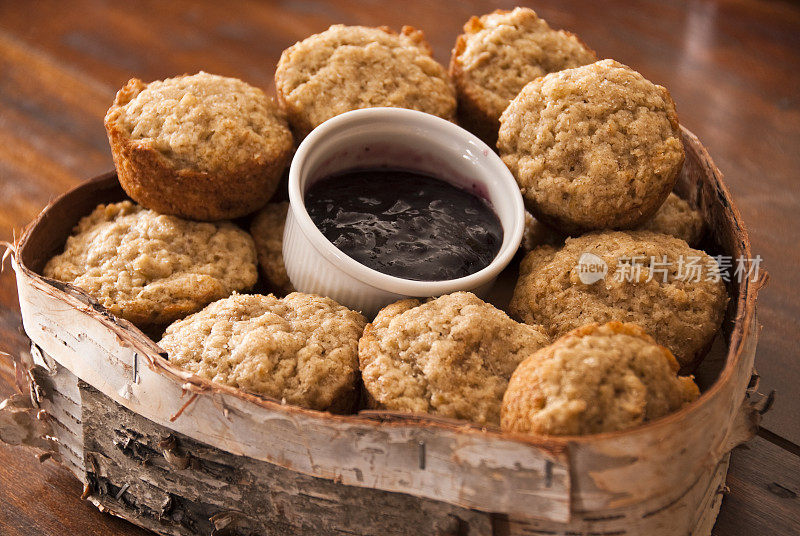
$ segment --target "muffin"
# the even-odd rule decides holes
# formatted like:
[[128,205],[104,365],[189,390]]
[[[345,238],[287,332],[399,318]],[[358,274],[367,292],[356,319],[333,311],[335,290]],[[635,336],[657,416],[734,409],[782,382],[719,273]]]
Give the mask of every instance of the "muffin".
[[432,58],[431,51],[421,32],[407,26],[398,34],[385,27],[375,28],[356,26],[334,25],[322,33],[313,35],[285,50],[279,61],[275,77],[278,98],[285,108],[295,134],[302,138],[324,121],[347,111],[373,107],[394,107],[414,109],[447,119],[454,119],[456,104],[455,91],[444,68]]
[[597,61],[595,54],[574,34],[561,30],[554,30],[530,8],[518,8],[511,11],[498,10],[491,14],[472,18],[464,25],[464,33],[458,37],[452,53],[449,72],[455,84],[458,96],[458,118],[460,123],[494,148],[497,141],[500,115],[526,84],[549,73],[584,65]]
[[520,247],[523,251],[527,252],[541,245],[549,245],[557,247],[563,244],[566,237],[538,220],[526,211],[525,216],[523,236]]
[[509,308],[519,320],[543,326],[553,339],[587,323],[617,321],[637,323],[660,344],[667,347],[684,367],[690,368],[707,352],[723,320],[727,302],[726,288],[719,275],[716,261],[704,252],[690,248],[683,240],[649,231],[610,231],[592,233],[568,239],[560,250],[549,246],[538,247],[526,255],[521,264],[519,277]]
[[356,374],[358,341],[366,322],[363,316],[340,305],[331,299],[309,294],[292,293],[284,298],[261,295],[234,295],[211,304],[199,312],[169,326],[158,344],[167,352],[169,360],[182,368],[212,381],[253,393],[278,399],[286,403],[319,410],[348,411],[353,405]]
[[[654,216],[636,228],[669,235],[686,241],[688,245],[695,247],[699,244],[704,232],[704,223],[700,211],[693,209],[689,204],[674,193],[670,193],[666,200],[658,210]],[[548,226],[535,219],[530,213],[526,213],[525,226],[522,243],[523,250],[528,251],[540,245],[550,245],[557,246],[563,244],[566,237]]]
[[690,246],[695,247],[699,244],[704,232],[704,223],[700,211],[693,209],[688,202],[680,198],[674,193],[670,193],[666,200],[658,210],[653,217],[638,227],[638,229],[667,234],[686,241]]
[[513,374],[503,400],[502,413],[502,430],[512,432],[545,435],[580,435],[625,430],[671,413],[698,398],[699,390],[691,377],[677,375],[679,365],[669,350],[659,345],[639,327],[633,324],[612,322],[605,324],[590,324],[572,331],[524,360]]
[[359,360],[363,381],[372,407],[407,412],[428,413],[485,424],[499,425],[501,400],[512,372],[523,359],[549,342],[540,328],[515,322],[503,312],[468,292],[458,292],[423,303],[412,299],[399,301],[384,308],[366,328],[359,344]]
[[104,120],[120,182],[129,196],[147,208],[166,214],[199,220],[215,220],[239,217],[261,208],[274,193],[292,150],[293,140],[282,112],[262,91],[239,80],[201,72],[194,75],[177,77],[147,84],[132,78],[118,93]]
[[285,268],[282,252],[284,227],[289,207],[289,202],[268,203],[256,216],[252,221],[250,231],[255,244],[259,266],[262,274],[269,284],[277,290],[288,294],[294,290]]
[[498,146],[502,158],[517,179],[528,209],[540,220],[566,234],[575,235],[588,230],[635,228],[652,217],[672,190],[684,159],[684,153],[675,106],[667,90],[646,80],[641,74],[612,60],[604,60],[589,65],[549,74],[526,85],[501,116]]
[[84,290],[113,314],[130,321],[141,328],[167,324],[201,309],[210,302],[251,287],[257,280],[256,254],[253,242],[247,233],[228,222],[202,223],[159,214],[128,201],[100,205],[88,216],[82,218],[67,241],[64,252],[50,259],[42,272],[46,277],[72,284]]

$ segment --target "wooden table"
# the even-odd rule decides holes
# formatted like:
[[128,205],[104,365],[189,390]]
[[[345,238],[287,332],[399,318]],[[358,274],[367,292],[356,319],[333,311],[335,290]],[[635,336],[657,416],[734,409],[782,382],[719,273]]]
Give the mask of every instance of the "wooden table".
[[[762,377],[761,392],[777,391],[777,403],[765,417],[759,437],[734,451],[726,495],[714,534],[800,534],[800,358],[800,303],[795,286],[800,265],[800,186],[800,5],[774,0],[596,2],[592,0],[539,1],[533,7],[555,27],[575,31],[602,57],[612,57],[641,71],[647,77],[670,88],[683,123],[700,137],[723,172],[751,233],[754,252],[761,255],[772,280],[760,296],[759,313],[763,326],[756,362]],[[201,70],[238,77],[274,93],[272,75],[281,50],[333,23],[400,26],[407,23],[425,31],[439,60],[446,63],[456,35],[469,16],[513,5],[486,1],[321,2],[308,0],[262,4],[251,2],[193,4],[185,0],[169,2],[5,2],[0,5],[0,240],[10,240],[55,195],[113,166],[101,120],[117,89],[132,75],[148,80]],[[101,513],[79,498],[81,485],[65,470],[51,462],[39,464],[28,451],[2,446],[0,450],[0,535],[143,534],[143,530]],[[28,344],[21,329],[12,272],[7,269],[0,277],[0,348],[10,353],[24,351]],[[13,373],[9,360],[0,359],[0,399],[11,393]]]

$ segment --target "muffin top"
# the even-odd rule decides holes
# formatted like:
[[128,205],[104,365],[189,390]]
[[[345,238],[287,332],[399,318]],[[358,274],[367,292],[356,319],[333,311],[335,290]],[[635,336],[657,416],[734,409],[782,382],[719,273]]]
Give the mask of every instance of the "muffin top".
[[386,28],[334,25],[322,33],[313,35],[285,50],[280,58],[275,76],[278,97],[284,105],[296,134],[303,136],[326,120],[347,111],[364,108],[385,106],[414,109],[448,119],[453,119],[456,105],[455,92],[443,67],[432,58],[430,49],[421,32],[405,26],[400,35]]
[[504,431],[551,435],[579,435],[624,430],[668,414],[698,398],[699,390],[691,377],[677,376],[679,365],[671,353],[657,343],[637,325],[615,322],[604,324],[590,324],[572,331],[524,360],[513,374],[503,400],[502,413],[502,427]]
[[309,294],[292,293],[282,299],[269,295],[234,295],[211,304],[199,312],[169,326],[158,344],[166,351],[171,362],[206,379],[254,393],[280,399],[287,403],[323,410],[335,407],[344,399],[352,400],[357,364],[357,344],[366,322],[363,316],[340,305],[331,299]]
[[281,159],[292,146],[292,137],[284,117],[275,103],[260,90],[237,79],[200,72],[194,75],[180,76],[146,84],[137,79],[132,79],[121,89],[106,116],[107,127],[122,130],[131,141],[159,151],[178,168],[210,173],[233,174],[245,168]]
[[554,30],[531,9],[518,7],[511,11],[498,10],[491,14],[471,18],[464,26],[464,34],[460,35],[453,51],[450,72],[460,92],[475,102],[491,117],[498,120],[510,101],[515,98],[526,84],[546,74],[591,63],[597,59],[593,51],[587,47],[574,34],[561,30]]
[[251,224],[250,231],[255,244],[259,266],[262,273],[269,283],[277,289],[288,293],[294,290],[285,268],[282,252],[284,227],[289,205],[288,201],[279,203],[269,203],[256,215]]
[[141,326],[166,324],[200,309],[210,302],[228,295],[233,291],[247,289],[256,282],[257,276],[255,247],[249,235],[229,222],[201,223],[159,214],[128,201],[98,206],[90,215],[82,218],[67,241],[64,252],[50,259],[43,272],[46,277],[70,283],[86,291],[114,314]]
[[691,246],[696,246],[702,237],[704,229],[704,224],[701,213],[690,206],[688,202],[680,198],[674,193],[670,193],[666,200],[657,211],[654,216],[637,228],[670,235],[684,240]]
[[[636,323],[674,354],[682,366],[690,366],[706,352],[721,324],[727,303],[727,294],[715,260],[704,252],[690,248],[683,240],[649,231],[609,232],[592,233],[568,240],[560,250],[546,245],[536,248],[526,255],[520,266],[520,275],[509,307],[514,315],[526,322],[543,325],[554,338],[588,323],[616,321]],[[589,271],[588,266],[608,267],[604,276],[599,270]]]
[[542,330],[537,327],[517,323],[501,311],[470,293],[457,292],[421,304],[418,300],[403,300],[385,307],[367,327],[359,344],[359,358],[363,381],[375,407],[393,410],[434,414],[486,424],[499,424],[501,400],[509,378],[520,361],[549,342]]
[[529,210],[537,217],[565,233],[572,234],[591,229],[630,228],[641,224],[655,213],[672,189],[683,162],[684,154],[675,107],[666,89],[650,82],[637,72],[612,60],[604,60],[589,65],[549,74],[526,85],[502,115],[498,143],[502,158],[517,179]]

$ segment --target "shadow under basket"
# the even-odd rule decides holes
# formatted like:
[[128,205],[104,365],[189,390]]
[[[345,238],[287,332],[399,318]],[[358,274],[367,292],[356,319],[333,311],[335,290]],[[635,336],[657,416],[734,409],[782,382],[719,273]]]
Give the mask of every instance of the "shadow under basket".
[[[719,370],[697,401],[669,416],[628,431],[579,437],[529,437],[430,416],[366,410],[354,415],[335,415],[288,405],[206,381],[171,365],[157,345],[131,324],[113,316],[79,289],[40,276],[44,263],[61,249],[74,224],[98,204],[125,198],[112,172],[83,184],[51,203],[26,230],[12,251],[24,327],[33,344],[31,355],[21,358],[21,370],[26,370],[31,398],[19,396],[1,411],[15,414],[18,443],[39,447],[67,467],[85,484],[85,497],[101,509],[162,534],[459,535],[571,534],[660,535],[709,535],[720,506],[730,450],[756,433],[759,415],[749,391],[757,338],[756,297],[767,276],[728,283],[731,300],[720,337],[723,342]],[[713,253],[752,258],[747,232],[716,167],[696,137],[684,129],[686,160],[676,191],[704,214]]]

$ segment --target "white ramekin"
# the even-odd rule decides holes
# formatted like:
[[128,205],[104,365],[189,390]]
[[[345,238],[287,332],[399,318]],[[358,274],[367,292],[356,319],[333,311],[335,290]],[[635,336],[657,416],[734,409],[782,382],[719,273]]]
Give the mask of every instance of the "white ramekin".
[[[284,263],[291,282],[298,291],[327,296],[372,318],[379,308],[405,297],[432,297],[465,289],[484,296],[518,249],[523,234],[525,214],[521,193],[512,175],[497,155],[475,136],[451,122],[417,111],[395,108],[370,108],[345,113],[328,120],[312,131],[300,145],[291,163],[289,179],[290,208],[285,225],[283,248]],[[489,200],[500,220],[504,233],[502,245],[494,260],[485,268],[466,277],[443,281],[414,281],[387,275],[362,265],[336,248],[315,226],[304,206],[304,193],[313,182],[337,171],[381,166],[414,170],[428,173],[474,192]]]

